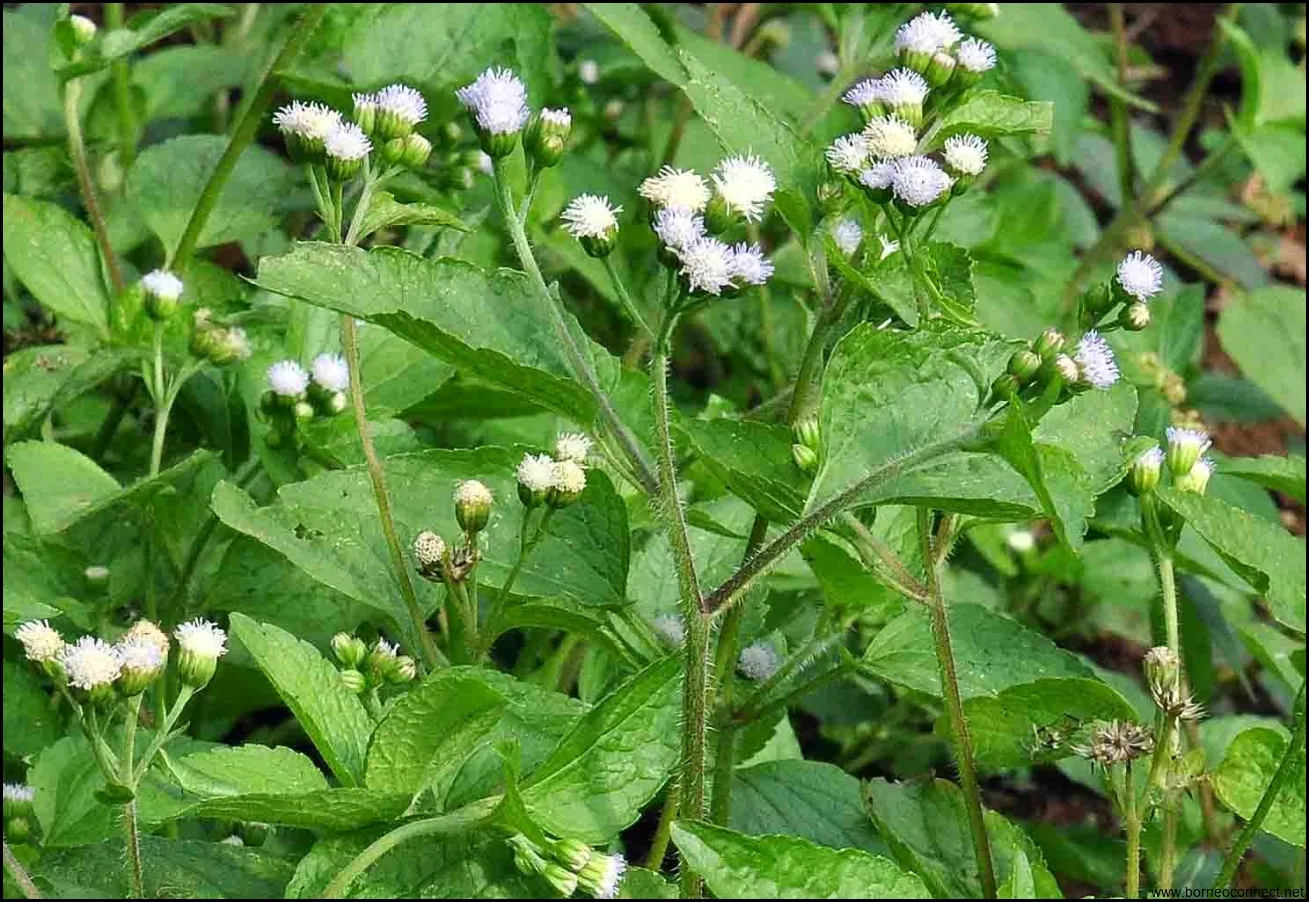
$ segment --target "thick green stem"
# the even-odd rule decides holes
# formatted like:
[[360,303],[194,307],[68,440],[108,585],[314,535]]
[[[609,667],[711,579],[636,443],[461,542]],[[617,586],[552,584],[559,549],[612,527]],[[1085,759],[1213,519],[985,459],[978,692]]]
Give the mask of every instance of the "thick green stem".
[[666,856],[671,836],[671,826],[678,813],[680,795],[678,787],[675,783],[668,787],[665,800],[654,836],[648,851],[645,865],[647,869],[657,871],[661,869],[663,861]]
[[[130,169],[135,155],[136,133],[136,124],[135,113],[132,107],[129,64],[127,58],[121,58],[113,63],[112,68],[114,87],[114,98],[118,123],[120,148],[120,165],[124,173]],[[105,3],[105,29],[116,29],[122,27],[124,19],[123,3]]]
[[353,317],[343,313],[340,318],[340,328],[349,373],[350,397],[357,433],[363,448],[381,525],[402,596],[411,621],[411,626],[419,640],[424,660],[429,671],[439,665],[441,656],[428,629],[413,586],[394,522],[384,471],[369,430],[362,389],[357,327]]
[[1157,552],[1157,563],[1160,576],[1162,611],[1167,647],[1181,659],[1179,620],[1174,564],[1171,555],[1159,548]]
[[996,898],[997,886],[985,823],[980,790],[975,769],[971,740],[962,704],[949,630],[947,609],[941,585],[937,552],[932,543],[932,517],[930,509],[920,508],[918,513],[920,541],[926,569],[933,636],[941,683],[954,746],[956,764],[963,793],[981,884],[986,898]]
[[597,404],[598,413],[606,429],[619,444],[641,486],[651,498],[658,494],[658,487],[650,462],[632,432],[622,421],[599,382],[598,377],[568,327],[562,306],[550,292],[541,273],[524,230],[516,215],[510,187],[502,159],[496,159],[494,165],[498,202],[503,219],[521,263],[541,303],[545,309],[574,374],[581,380]]
[[32,899],[42,899],[43,895],[30,876],[9,847],[8,842],[4,841],[2,845],[4,867],[17,883],[25,898]]
[[145,898],[143,870],[138,828],[138,822],[135,799],[123,804],[123,819],[126,848],[126,862],[134,898]]
[[1170,801],[1166,801],[1163,811],[1160,868],[1158,884],[1158,890],[1168,890],[1172,888],[1176,861],[1178,813],[1178,806]]
[[1294,719],[1291,739],[1282,756],[1280,763],[1253,814],[1242,830],[1228,854],[1221,872],[1214,885],[1214,890],[1225,890],[1230,887],[1244,854],[1261,828],[1277,797],[1292,778],[1300,762],[1300,757],[1306,742],[1305,684],[1303,681],[1293,706]]
[[[1135,196],[1135,169],[1131,144],[1126,100],[1121,95],[1112,93],[1108,97],[1111,115],[1111,127],[1118,171],[1120,192],[1123,204],[1130,203]],[[1125,78],[1128,65],[1128,45],[1123,4],[1111,2],[1108,6],[1110,24],[1115,44],[1115,55],[1118,83],[1126,90]]]
[[[124,281],[108,235],[106,223],[99,204],[86,153],[79,115],[79,104],[83,81],[75,77],[64,86],[64,115],[70,153],[86,212],[110,279],[114,298],[111,302],[111,308],[124,288]],[[109,322],[114,321],[110,310]]]
[[317,28],[328,8],[326,4],[308,4],[298,22],[292,27],[282,48],[266,69],[259,85],[236,127],[223,154],[203,190],[169,264],[174,271],[184,272],[197,245],[202,231],[243,151],[253,140],[271,104],[279,83],[279,73],[293,62]]
[[387,853],[401,844],[416,838],[427,836],[439,836],[464,832],[488,820],[494,813],[501,800],[498,796],[475,802],[449,813],[408,823],[388,832],[366,848],[335,876],[323,891],[323,898],[333,899],[342,898],[356,878]]
[[137,785],[148,769],[154,758],[169,738],[170,734],[195,691],[192,687],[184,684],[179,691],[178,695],[163,722],[156,725],[156,733],[150,745],[132,769],[132,786]]
[[[1126,855],[1125,864],[1125,898],[1135,899],[1140,897],[1140,837],[1142,826],[1134,811],[1134,802],[1127,803],[1130,807],[1125,817]],[[1131,795],[1130,787],[1126,795]]]

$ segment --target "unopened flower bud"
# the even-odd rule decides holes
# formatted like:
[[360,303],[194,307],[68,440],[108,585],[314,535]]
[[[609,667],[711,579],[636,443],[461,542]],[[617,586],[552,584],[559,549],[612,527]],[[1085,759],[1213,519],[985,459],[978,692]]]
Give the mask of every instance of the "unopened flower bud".
[[76,47],[83,47],[92,42],[96,37],[98,28],[95,22],[88,18],[80,15],[71,15],[68,20]]
[[1128,331],[1142,331],[1150,325],[1152,317],[1148,307],[1145,303],[1135,302],[1124,307],[1120,315],[1119,321],[1121,326]]
[[432,145],[426,138],[415,132],[403,139],[404,148],[400,161],[402,165],[415,170],[423,168],[426,164],[432,152]]
[[1173,476],[1179,479],[1188,475],[1204,453],[1209,449],[1212,443],[1207,433],[1198,430],[1175,427],[1168,427],[1166,431],[1167,445],[1166,461]]
[[1016,396],[1021,386],[1018,379],[1010,373],[1005,373],[996,378],[992,383],[991,391],[994,398],[1010,400]]
[[344,669],[339,672],[342,682],[348,690],[355,694],[361,694],[367,689],[367,681],[363,673],[356,669]]
[[1042,364],[1041,357],[1033,350],[1025,348],[1014,353],[1008,363],[1007,372],[1015,378],[1020,385],[1026,385],[1034,379]]
[[329,407],[332,414],[338,414],[344,411],[348,404],[347,395],[343,392],[334,392],[331,396],[328,402]]
[[467,480],[460,483],[456,488],[454,495],[456,518],[461,528],[468,534],[479,533],[488,524],[493,502],[493,495],[485,485],[477,480]]
[[23,817],[32,813],[35,794],[34,788],[25,784],[19,784],[3,783],[3,813],[6,818]]
[[589,845],[574,839],[559,839],[550,848],[551,855],[558,862],[575,872],[580,871],[591,858],[593,851]]
[[413,543],[413,551],[420,575],[429,580],[438,582],[444,580],[444,562],[446,551],[446,544],[440,536],[430,531],[423,531],[416,536]]
[[522,504],[529,509],[534,508],[545,502],[554,483],[554,461],[547,455],[538,455],[526,454],[516,469],[518,495]]
[[803,444],[796,443],[791,446],[793,460],[798,468],[803,472],[811,475],[817,471],[819,464],[819,456],[817,451]]
[[1143,452],[1135,457],[1129,469],[1127,480],[1127,487],[1132,494],[1138,496],[1149,494],[1155,490],[1159,483],[1164,457],[1164,453],[1162,449],[1156,446]]
[[957,63],[955,58],[949,52],[939,51],[933,54],[927,67],[923,74],[931,87],[940,88],[949,82],[954,74]]
[[404,138],[394,138],[382,143],[378,149],[378,153],[383,163],[389,166],[400,165],[404,156],[406,144]]
[[314,414],[314,408],[308,401],[299,401],[294,405],[293,412],[294,418],[301,423],[307,423],[313,420]]
[[364,668],[371,684],[375,685],[386,679],[398,656],[398,646],[389,642],[383,638],[379,637],[366,659]]
[[225,632],[213,623],[203,619],[199,618],[181,625],[173,632],[179,648],[178,672],[183,684],[195,689],[203,688],[214,675],[219,657],[227,653]]
[[121,664],[119,679],[119,689],[123,696],[129,698],[139,695],[163,672],[166,660],[158,645],[145,638],[132,638],[118,643],[117,650]]
[[720,234],[730,228],[737,219],[721,196],[715,195],[708,203],[703,215],[706,229],[711,234],[715,235]]
[[571,115],[567,109],[552,109],[546,108],[533,116],[524,133],[524,144],[526,151],[539,167],[546,168],[556,165],[562,158],[571,129]]
[[1214,469],[1212,462],[1207,458],[1200,458],[1186,475],[1175,478],[1175,485],[1180,491],[1204,495]]
[[815,416],[811,415],[802,418],[794,425],[793,434],[798,443],[816,451],[821,450],[821,437],[819,419]]
[[1175,691],[1179,683],[1181,669],[1180,658],[1167,646],[1158,646],[1151,649],[1143,658],[1143,670],[1151,696],[1164,696]]
[[5,820],[4,833],[5,839],[16,844],[25,843],[31,834],[31,828],[28,819],[24,817],[15,817]]
[[398,685],[414,680],[417,674],[416,663],[412,657],[405,655],[398,655],[384,671],[383,675],[387,682]]
[[254,847],[260,847],[265,843],[270,829],[267,823],[250,821],[252,822],[242,822],[239,828],[239,835],[245,846]]
[[363,662],[367,654],[367,646],[362,639],[345,632],[338,632],[331,638],[331,646],[335,655],[342,665],[347,668],[358,668]]
[[1043,361],[1050,361],[1063,351],[1067,343],[1065,335],[1056,328],[1049,327],[1034,341],[1033,350],[1040,356]]
[[569,897],[577,890],[579,882],[577,876],[571,871],[552,861],[546,864],[542,872],[543,876],[562,897]]
[[1073,386],[1080,381],[1080,370],[1075,360],[1066,354],[1058,354],[1053,361],[1053,369],[1066,385]]

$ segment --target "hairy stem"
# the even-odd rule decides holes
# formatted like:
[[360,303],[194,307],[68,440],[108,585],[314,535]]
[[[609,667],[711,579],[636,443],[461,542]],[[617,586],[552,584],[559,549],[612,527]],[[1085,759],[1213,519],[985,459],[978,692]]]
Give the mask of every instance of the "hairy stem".
[[967,424],[955,435],[880,465],[856,482],[807,514],[762,548],[705,598],[704,610],[711,615],[717,614],[734,601],[762,574],[772,567],[788,551],[814,531],[881,483],[900,476],[916,467],[948,453],[974,437],[982,424],[975,420]]
[[1140,897],[1140,837],[1142,826],[1135,810],[1135,803],[1130,786],[1130,762],[1128,768],[1128,787],[1124,795],[1126,809],[1124,813],[1126,845],[1125,872],[1125,898],[1135,899]]
[[599,415],[607,430],[619,444],[642,488],[653,498],[658,494],[658,488],[654,474],[646,454],[631,431],[622,421],[600,384],[594,369],[569,330],[562,306],[551,294],[536,262],[525,232],[516,215],[510,187],[501,158],[494,161],[497,199],[505,226],[509,232],[517,254],[540,301],[546,310],[561,346],[575,375],[585,386],[596,402]]
[[327,10],[325,4],[308,4],[299,20],[290,30],[285,44],[269,65],[235,129],[225,149],[199,198],[168,266],[175,271],[185,271],[207,221],[241,154],[252,141],[270,106],[279,84],[279,75],[298,55],[317,28]]
[[1180,637],[1174,564],[1171,555],[1159,548],[1156,554],[1161,586],[1162,613],[1167,647],[1181,659]]
[[1303,680],[1293,706],[1294,720],[1291,739],[1271,780],[1253,814],[1240,833],[1228,854],[1221,871],[1213,886],[1214,890],[1224,890],[1230,887],[1242,859],[1264,822],[1279,794],[1292,778],[1299,762],[1299,757],[1305,746],[1306,734],[1305,684]]
[[407,823],[385,834],[362,851],[334,877],[324,890],[322,897],[330,899],[342,898],[353,882],[374,863],[397,846],[418,837],[447,835],[466,831],[487,821],[494,813],[500,802],[499,796],[475,802],[445,814]]
[[1168,890],[1172,888],[1176,861],[1178,813],[1178,806],[1166,799],[1163,812],[1160,871],[1157,889]]
[[108,235],[105,219],[100,207],[86,154],[85,145],[79,115],[79,105],[82,88],[82,79],[74,78],[64,86],[64,115],[70,153],[86,212],[108,273],[114,297],[111,301],[110,322],[112,322],[112,307],[117,301],[117,295],[123,291],[124,281]]
[[143,870],[138,828],[136,802],[134,798],[122,806],[128,872],[134,898],[145,898]]
[[985,898],[996,898],[997,886],[985,823],[980,790],[975,769],[970,735],[964,714],[949,630],[947,609],[940,581],[939,565],[935,556],[939,549],[932,547],[932,511],[921,507],[917,515],[923,557],[926,567],[933,636],[940,677],[954,746],[956,764],[963,793],[980,878]]
[[[1108,99],[1111,115],[1111,128],[1116,157],[1122,202],[1127,205],[1135,196],[1135,169],[1130,138],[1127,104],[1121,95],[1110,94]],[[1122,3],[1110,3],[1108,7],[1109,19],[1115,44],[1115,57],[1118,83],[1125,89],[1128,64],[1128,40],[1126,34],[1124,9]]]
[[357,328],[353,317],[343,313],[340,317],[340,329],[349,372],[350,396],[356,428],[364,453],[382,528],[404,602],[410,618],[412,628],[419,639],[424,661],[429,671],[440,664],[440,654],[428,629],[411,580],[394,522],[384,471],[369,430],[362,389]]
[[32,899],[43,899],[42,894],[26,870],[13,853],[6,840],[2,843],[4,867],[17,883],[25,898]]

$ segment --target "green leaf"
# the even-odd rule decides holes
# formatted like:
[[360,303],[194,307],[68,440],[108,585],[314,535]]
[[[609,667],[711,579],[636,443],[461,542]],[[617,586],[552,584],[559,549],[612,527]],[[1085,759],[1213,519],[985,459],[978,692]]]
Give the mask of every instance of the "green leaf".
[[1025,134],[1050,132],[1053,126],[1053,104],[1046,101],[1026,101],[990,90],[977,93],[945,115],[931,138],[931,147],[940,146],[948,136],[969,133],[988,138]]
[[58,68],[57,73],[60,78],[66,80],[93,72],[106,67],[115,60],[129,55],[194,23],[212,18],[224,18],[233,15],[231,7],[225,4],[182,3],[157,11],[151,11],[134,17],[128,27],[103,31],[75,60]]
[[187,755],[170,762],[170,771],[184,791],[207,796],[235,796],[253,792],[284,793],[308,792],[328,788],[328,783],[311,759],[287,747],[274,747],[249,744],[241,746],[221,746]]
[[59,316],[92,327],[100,337],[108,337],[108,294],[102,276],[100,256],[90,228],[55,203],[5,194],[3,201],[3,238],[4,258],[14,274],[40,303]]
[[[801,545],[801,552],[822,589],[825,603],[840,606],[878,621],[884,621],[900,613],[905,607],[904,597],[897,591],[882,583],[852,552],[822,536],[816,536]],[[875,526],[881,525],[884,515],[880,510]],[[892,548],[898,552],[902,549]]]
[[657,872],[638,867],[629,867],[625,872],[617,894],[618,899],[678,899],[680,895],[678,888]]
[[[1028,766],[1043,756],[1032,747],[1037,730],[1072,728],[1080,722],[1095,720],[1136,719],[1136,713],[1131,703],[1112,687],[1092,677],[1060,677],[1040,679],[1007,687],[993,697],[976,697],[965,701],[964,710],[979,765],[996,770]],[[938,723],[938,733],[946,736],[949,727],[942,718]]]
[[1226,476],[1235,476],[1284,494],[1304,504],[1306,499],[1306,459],[1302,456],[1293,456],[1264,455],[1256,458],[1226,458],[1221,463],[1221,473]]
[[362,784],[368,742],[374,725],[356,696],[345,687],[336,669],[309,644],[274,626],[259,623],[240,613],[232,613],[231,634],[249,651],[341,783],[348,787]]
[[[865,783],[865,796],[870,816],[901,866],[919,874],[935,898],[980,898],[982,894],[962,790],[949,781],[935,780],[907,783],[889,783],[881,778]],[[1002,882],[1007,881],[1014,868],[1013,852],[1018,849],[1025,855],[1039,898],[1061,898],[1059,887],[1045,865],[1039,850],[1023,831],[995,812],[986,811],[984,816],[998,878]]]
[[1010,404],[1004,427],[994,443],[998,451],[1032,486],[1061,543],[1075,552],[1079,550],[1086,523],[1094,511],[1094,496],[1089,477],[1071,454],[1060,449],[1037,449],[1020,401]]
[[1273,286],[1238,296],[1224,308],[1218,323],[1218,334],[1224,350],[1237,362],[1245,376],[1268,394],[1302,426],[1306,424],[1306,296],[1304,291],[1282,286]]
[[780,426],[753,421],[722,419],[708,420],[680,419],[676,428],[695,449],[701,461],[735,494],[748,502],[765,517],[774,522],[788,522],[797,518],[802,511],[808,480],[792,460],[790,430]]
[[7,462],[22,492],[35,532],[40,536],[64,531],[75,524],[119,506],[143,503],[155,494],[213,459],[216,455],[207,451],[198,451],[161,473],[124,487],[89,458],[72,448],[52,442],[28,441],[13,444],[7,451]]
[[[464,374],[510,390],[584,424],[592,423],[597,413],[594,397],[574,379],[542,300],[532,291],[524,274],[503,269],[487,274],[466,263],[449,259],[428,260],[395,248],[378,248],[368,251],[323,244],[301,243],[288,254],[261,259],[257,281],[263,288],[374,322],[457,367]],[[588,339],[570,316],[569,329],[597,369],[602,387],[612,392],[621,376],[617,361]],[[498,310],[498,316],[488,317],[487,310]]]
[[[995,694],[1015,685],[1041,679],[1067,677],[1093,677],[1092,671],[1078,657],[1057,647],[1051,640],[1000,613],[976,604],[949,604],[948,617],[960,691],[964,698]],[[900,686],[941,698],[939,674],[929,615],[923,607],[912,607],[884,627],[869,644],[861,663],[861,670]]]
[[362,222],[360,233],[361,240],[379,229],[397,226],[422,225],[444,227],[466,232],[473,230],[455,214],[441,207],[424,202],[404,203],[397,202],[389,192],[381,191],[374,194]]
[[636,820],[642,808],[664,784],[680,757],[680,662],[672,655],[634,675],[582,718],[542,764],[530,776],[522,790],[523,800],[535,819],[544,829],[593,843],[607,842]]
[[1248,130],[1256,124],[1261,96],[1260,71],[1258,51],[1248,33],[1238,25],[1226,18],[1218,18],[1218,24],[1227,42],[1235,51],[1241,72],[1241,86],[1242,96],[1237,124],[1241,130]]
[[3,543],[3,620],[5,632],[12,633],[20,623],[30,620],[53,619],[69,615],[79,626],[88,625],[85,607],[73,598],[84,586],[84,567],[79,560],[69,560],[51,555],[51,549],[33,536],[27,534],[7,533]]
[[415,796],[436,781],[442,772],[458,769],[499,720],[505,699],[480,678],[479,670],[460,668],[436,672],[401,698],[378,725],[369,749],[365,782],[370,789]]
[[141,91],[144,97],[144,117],[146,121],[170,118],[188,119],[200,115],[206,103],[211,103],[218,92],[241,87],[250,64],[238,48],[206,44],[188,44],[161,48],[132,63],[130,72],[133,86]]
[[1274,618],[1302,634],[1305,629],[1306,565],[1304,540],[1290,535],[1281,525],[1253,515],[1213,497],[1181,492],[1171,487],[1161,487],[1157,493],[1162,502],[1183,518],[1228,564],[1262,593]]
[[36,755],[63,735],[62,724],[41,681],[29,667],[4,660],[3,665],[3,745],[5,753],[19,758]]
[[35,429],[52,410],[88,391],[129,366],[137,359],[137,355],[131,351],[109,350],[90,351],[77,345],[60,344],[19,349],[5,357],[3,386],[4,424],[6,443]]
[[672,838],[683,856],[684,866],[691,866],[718,898],[762,899],[771,898],[816,899],[860,898],[930,898],[927,888],[916,875],[903,871],[887,859],[853,849],[836,850],[788,836],[748,836],[698,821],[676,821],[672,827]]
[[50,64],[50,30],[42,16],[32,14],[39,8],[29,6],[19,12],[7,6],[3,11],[3,81],[5,86],[3,109],[3,136],[6,142],[58,137],[64,135],[65,129],[58,83]]
[[667,43],[654,22],[638,3],[586,3],[585,8],[597,19],[611,31],[651,69],[656,75],[679,88],[684,86],[688,78],[685,68],[672,47]]
[[[266,852],[214,842],[194,840],[172,840],[144,834],[140,839],[146,895],[151,898],[173,897],[251,899],[280,898],[295,869],[285,858]],[[128,898],[131,892],[124,865],[126,855],[122,839],[113,839],[96,845],[43,855],[35,873],[53,885],[59,897],[72,898]]]
[[356,829],[379,822],[396,820],[405,814],[411,800],[409,794],[383,792],[357,787],[339,787],[304,793],[277,793],[255,792],[234,796],[219,796],[198,802],[180,814],[187,816],[265,823],[307,829],[339,832]]
[[[162,242],[167,256],[172,259],[198,200],[227,145],[227,138],[219,135],[186,135],[164,141],[141,152],[127,177],[126,194],[138,216]],[[255,238],[276,224],[299,177],[296,171],[279,156],[259,146],[251,146],[241,154],[200,234],[197,248]]]
[[1011,854],[1012,865],[1009,877],[997,888],[997,898],[1006,899],[1033,899],[1040,898],[1037,894],[1033,875],[1029,860],[1025,852],[1021,848],[1015,847]]
[[733,775],[731,816],[729,827],[747,835],[784,834],[836,849],[855,848],[877,855],[886,855],[888,850],[866,817],[859,781],[836,766],[823,762],[799,760],[776,760],[736,769]]
[[[1290,740],[1275,730],[1258,727],[1241,732],[1229,747],[1222,763],[1211,777],[1215,791],[1224,804],[1247,820],[1252,816],[1270,784]],[[1291,766],[1290,777],[1279,792],[1263,824],[1264,831],[1303,849],[1306,845],[1306,762],[1303,744],[1297,759]]]

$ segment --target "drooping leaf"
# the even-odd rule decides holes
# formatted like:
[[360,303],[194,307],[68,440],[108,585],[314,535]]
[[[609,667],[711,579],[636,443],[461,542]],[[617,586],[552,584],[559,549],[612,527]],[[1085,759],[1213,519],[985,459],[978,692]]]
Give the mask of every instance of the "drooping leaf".
[[733,776],[730,828],[748,835],[785,834],[837,849],[857,848],[875,855],[887,855],[887,849],[866,816],[858,780],[833,765],[823,762],[798,760],[776,760],[736,769]]
[[1235,476],[1287,495],[1303,504],[1306,498],[1306,459],[1302,456],[1264,455],[1256,458],[1227,458],[1222,461],[1221,474],[1228,476]]
[[415,225],[425,225],[451,228],[466,232],[472,230],[457,215],[434,204],[420,202],[400,203],[388,192],[380,191],[373,196],[361,226],[359,236],[361,240],[379,229],[396,226]]
[[[1241,732],[1228,748],[1226,755],[1212,778],[1215,791],[1224,803],[1243,818],[1250,818],[1262,799],[1280,763],[1290,740],[1275,730],[1258,727]],[[1277,796],[1263,823],[1263,830],[1302,849],[1306,846],[1306,767],[1303,743],[1298,758],[1292,765],[1289,778]]]

